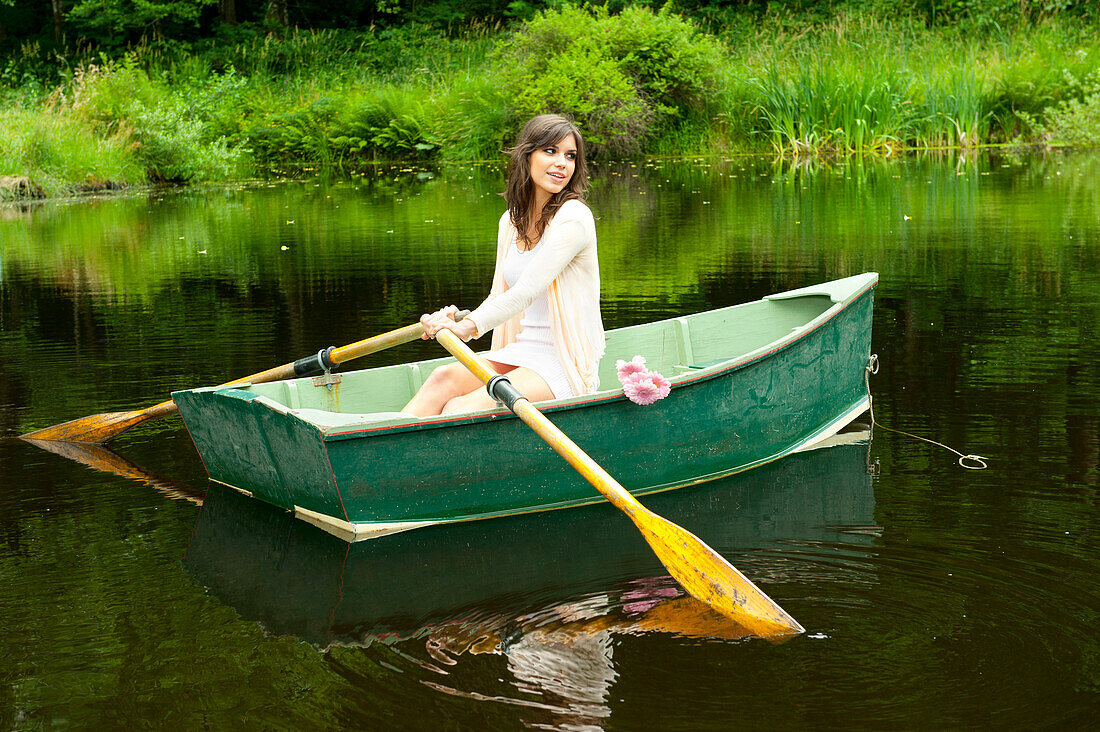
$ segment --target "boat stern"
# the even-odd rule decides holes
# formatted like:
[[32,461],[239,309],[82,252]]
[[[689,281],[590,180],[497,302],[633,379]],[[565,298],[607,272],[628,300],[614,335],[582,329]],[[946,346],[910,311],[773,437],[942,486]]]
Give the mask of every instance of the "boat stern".
[[241,388],[213,387],[176,392],[172,394],[191,437],[211,479],[285,509],[305,510],[343,520],[347,519],[336,480],[330,466],[322,433],[315,425],[293,416],[285,406],[269,398]]

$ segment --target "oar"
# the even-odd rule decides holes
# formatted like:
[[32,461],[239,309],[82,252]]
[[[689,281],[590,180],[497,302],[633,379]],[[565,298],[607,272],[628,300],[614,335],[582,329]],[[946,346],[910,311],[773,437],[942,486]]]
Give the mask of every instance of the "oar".
[[[263,383],[321,373],[347,361],[418,339],[423,333],[422,324],[417,323],[338,348],[332,347],[321,350],[318,354],[222,384],[221,386],[248,383]],[[102,444],[108,442],[134,426],[177,412],[177,408],[173,401],[168,400],[142,410],[107,413],[88,416],[28,433],[20,437],[40,441],[59,441]],[[468,310],[455,315],[459,320]]]
[[772,638],[804,632],[804,628],[724,558],[691,533],[645,508],[611,476],[531,404],[507,379],[494,371],[449,330],[438,331],[436,338],[442,345],[484,383],[492,396],[501,401],[530,427],[611,502],[632,520],[671,575],[693,596],[761,637]]

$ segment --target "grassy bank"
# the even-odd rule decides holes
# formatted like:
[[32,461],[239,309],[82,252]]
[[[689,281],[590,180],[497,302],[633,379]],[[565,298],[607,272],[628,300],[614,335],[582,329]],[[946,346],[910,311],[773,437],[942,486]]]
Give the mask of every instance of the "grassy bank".
[[818,24],[798,24],[777,16],[748,23],[747,16],[728,15],[703,27],[668,11],[628,8],[617,14],[566,7],[539,15],[516,31],[476,26],[448,34],[416,25],[376,32],[300,31],[281,38],[247,30],[186,48],[138,47],[120,59],[68,65],[27,45],[0,77],[0,196],[25,196],[37,189],[4,181],[31,180],[46,194],[141,183],[233,180],[269,171],[321,166],[352,169],[381,159],[436,164],[495,157],[525,117],[549,108],[577,117],[599,157],[771,151],[789,157],[859,153],[887,155],[910,149],[1014,143],[1100,145],[1100,34],[1095,29],[1050,23],[1013,31],[926,27],[923,23],[847,14]]

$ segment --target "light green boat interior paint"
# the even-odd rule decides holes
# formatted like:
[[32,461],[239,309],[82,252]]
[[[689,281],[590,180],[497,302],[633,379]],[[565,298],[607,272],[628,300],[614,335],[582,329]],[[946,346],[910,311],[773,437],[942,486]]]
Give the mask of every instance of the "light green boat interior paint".
[[[617,360],[643,354],[648,368],[672,379],[701,369],[722,365],[754,352],[809,324],[835,304],[829,296],[818,291],[794,297],[773,298],[689,316],[618,329],[607,333],[607,349],[600,365],[601,394],[620,390],[615,365]],[[340,382],[332,388],[314,385],[312,377],[242,387],[247,391],[265,397],[292,410],[309,409],[345,414],[396,413],[411,397],[435,368],[455,360],[447,357],[341,374]],[[340,421],[317,416],[329,426],[336,426]],[[570,403],[576,399],[554,401]]]

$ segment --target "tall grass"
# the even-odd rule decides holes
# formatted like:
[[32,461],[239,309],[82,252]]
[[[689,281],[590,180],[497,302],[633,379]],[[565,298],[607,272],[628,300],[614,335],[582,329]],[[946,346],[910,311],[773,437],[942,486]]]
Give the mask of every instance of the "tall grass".
[[6,109],[0,112],[0,176],[27,176],[53,195],[65,194],[80,189],[96,189],[111,184],[121,185],[143,182],[144,169],[124,141],[116,137],[104,137],[95,133],[92,126],[65,110]]
[[1081,93],[1065,80],[1065,73],[1083,74],[1100,67],[1100,40],[1097,35],[1052,25],[1011,34],[975,36],[949,30],[931,30],[903,20],[890,22],[862,16],[842,16],[820,26],[773,34],[747,33],[730,38],[732,74],[745,80],[743,92],[751,101],[736,100],[729,112],[750,108],[749,133],[768,140],[775,151],[785,155],[837,152],[875,152],[947,146],[968,147],[1008,141],[1037,133],[1036,119],[1057,102]]
[[795,67],[793,76],[782,76],[775,70],[753,84],[764,129],[776,151],[796,156],[812,152],[859,152],[889,150],[903,145],[911,120],[913,107],[909,101],[910,77],[893,70],[871,69],[861,74],[807,59]]

